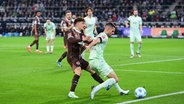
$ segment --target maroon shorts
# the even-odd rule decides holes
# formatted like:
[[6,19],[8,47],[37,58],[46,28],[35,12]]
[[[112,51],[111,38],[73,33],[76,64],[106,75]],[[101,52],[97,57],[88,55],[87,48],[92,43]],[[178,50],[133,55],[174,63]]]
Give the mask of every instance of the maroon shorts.
[[71,65],[73,72],[76,67],[82,67],[80,68],[86,70],[89,64],[87,61],[81,58],[80,59],[76,58],[68,58],[68,57],[67,55],[67,60],[70,65],[70,67]]
[[35,30],[33,30],[32,33],[33,36],[38,37],[39,37],[40,32],[37,30],[37,35],[35,35]]

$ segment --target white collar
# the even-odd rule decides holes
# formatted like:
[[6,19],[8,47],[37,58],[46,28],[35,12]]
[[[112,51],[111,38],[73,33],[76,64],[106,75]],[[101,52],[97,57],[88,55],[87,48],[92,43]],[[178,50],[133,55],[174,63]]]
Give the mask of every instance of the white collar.
[[79,33],[81,33],[81,31],[77,30],[74,26],[74,30]]
[[68,21],[72,21],[69,19],[65,18],[67,22]]

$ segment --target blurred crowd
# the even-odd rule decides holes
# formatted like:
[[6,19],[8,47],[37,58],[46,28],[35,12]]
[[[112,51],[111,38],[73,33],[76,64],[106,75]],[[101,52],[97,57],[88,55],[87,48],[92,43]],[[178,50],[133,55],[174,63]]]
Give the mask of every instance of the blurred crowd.
[[[124,21],[132,14],[132,9],[135,5],[139,10],[139,14],[142,18],[144,23],[145,22],[184,22],[184,0],[180,1],[177,6],[175,6],[174,10],[170,11],[169,7],[174,4],[177,0],[1,0],[0,3],[0,18],[1,22],[12,23],[31,23],[34,16],[35,16],[35,11],[39,9],[42,13],[42,18],[41,22],[44,23],[47,17],[51,18],[53,22],[59,24],[64,16],[66,10],[68,9],[72,11],[72,13],[78,17],[82,17],[86,16],[85,11],[88,6],[92,7],[94,12],[93,13],[97,18],[99,23],[108,22],[114,22],[118,24],[124,25]],[[22,26],[21,24],[19,27],[13,26],[7,26],[7,30],[14,27],[17,31],[21,31],[26,28],[31,28],[29,24]],[[4,26],[1,26],[0,28],[2,31],[3,27]]]

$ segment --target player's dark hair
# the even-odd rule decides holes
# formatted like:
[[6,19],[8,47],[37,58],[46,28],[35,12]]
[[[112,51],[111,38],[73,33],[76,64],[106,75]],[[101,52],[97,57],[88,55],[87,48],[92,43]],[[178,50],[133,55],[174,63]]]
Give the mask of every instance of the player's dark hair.
[[74,21],[74,25],[79,22],[84,22],[86,21],[82,18],[76,18]]
[[114,24],[110,22],[108,23],[106,23],[105,28],[107,26],[116,28],[115,24]]
[[86,14],[88,11],[89,10],[93,11],[91,7],[88,7],[86,10]]
[[42,11],[38,10],[36,11],[34,12],[36,13],[40,12]]
[[70,13],[72,12],[70,10],[66,10],[65,13],[65,14]]
[[51,19],[49,18],[47,18],[46,21]]

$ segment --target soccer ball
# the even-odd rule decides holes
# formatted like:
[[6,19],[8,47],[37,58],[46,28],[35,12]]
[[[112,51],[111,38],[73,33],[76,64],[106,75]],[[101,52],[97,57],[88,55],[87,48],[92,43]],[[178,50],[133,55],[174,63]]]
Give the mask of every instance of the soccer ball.
[[136,87],[134,94],[136,98],[144,98],[146,95],[146,90],[142,87],[138,87],[137,89]]

